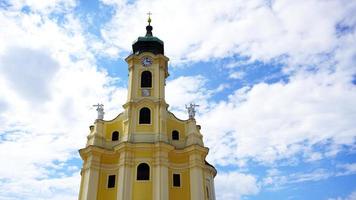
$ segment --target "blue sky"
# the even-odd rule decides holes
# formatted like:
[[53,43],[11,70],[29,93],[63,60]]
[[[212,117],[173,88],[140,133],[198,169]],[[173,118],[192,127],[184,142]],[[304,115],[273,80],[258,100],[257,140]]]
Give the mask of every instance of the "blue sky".
[[205,145],[211,149],[207,159],[216,166],[218,173],[214,183],[218,200],[274,200],[279,199],[310,200],[356,200],[356,14],[356,2],[347,0],[310,0],[306,1],[282,0],[224,0],[218,1],[196,0],[154,0],[150,1],[102,0],[95,1],[55,0],[42,1],[20,0],[0,1],[0,164],[0,199],[77,199],[80,180],[79,172],[82,164],[77,150],[84,147],[89,126],[93,123],[96,113],[92,105],[101,101],[105,106],[105,119],[111,119],[121,112],[127,93],[127,66],[124,60],[131,52],[131,44],[139,36],[144,36],[148,10],[152,12],[153,34],[165,42],[165,55],[170,58],[166,95],[170,110],[183,120],[188,117],[183,105],[194,102],[200,105],[196,119],[202,127]]

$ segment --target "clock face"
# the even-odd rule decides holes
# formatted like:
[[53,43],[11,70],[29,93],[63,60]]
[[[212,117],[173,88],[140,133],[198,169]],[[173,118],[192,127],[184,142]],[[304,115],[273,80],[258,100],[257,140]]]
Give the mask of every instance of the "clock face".
[[148,67],[148,66],[152,65],[153,61],[152,62],[152,58],[148,57],[144,57],[141,61],[141,62],[144,67]]
[[142,92],[142,96],[146,97],[150,96],[150,90],[147,89],[143,89]]

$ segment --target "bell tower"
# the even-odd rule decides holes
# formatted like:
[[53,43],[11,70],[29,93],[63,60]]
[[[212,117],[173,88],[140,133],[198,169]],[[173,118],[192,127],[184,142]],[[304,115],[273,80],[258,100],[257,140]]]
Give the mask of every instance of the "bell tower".
[[161,141],[168,142],[167,136],[164,132],[166,125],[165,115],[168,106],[165,101],[165,81],[168,76],[168,58],[164,54],[164,43],[158,38],[153,36],[152,32],[153,28],[150,24],[151,20],[149,16],[148,23],[150,23],[146,27],[146,34],[144,37],[140,37],[133,43],[132,47],[133,53],[125,59],[128,64],[129,76],[129,85],[127,102],[124,106],[125,110],[129,115],[126,126],[127,130],[128,141],[133,142],[148,142]]
[[215,168],[205,160],[208,150],[203,143],[200,127],[194,119],[195,109],[194,104],[189,107],[189,119],[185,120],[178,119],[175,115],[167,110],[168,106],[165,100],[165,82],[168,75],[168,59],[164,54],[164,43],[152,34],[151,18],[149,16],[145,36],[139,38],[132,44],[132,54],[125,59],[128,65],[129,79],[127,101],[123,106],[124,112],[119,114],[116,118],[108,121],[103,119],[103,105],[97,105],[98,117],[90,128],[86,147],[79,150],[83,162],[81,184],[79,196],[79,200],[92,200],[97,199],[110,200],[215,200],[214,178],[217,172]]
[[148,98],[154,100],[165,99],[164,92],[165,80],[168,76],[168,70],[167,66],[168,62],[168,58],[164,56],[164,43],[158,38],[153,36],[152,32],[153,28],[150,24],[152,19],[148,18],[148,26],[146,26],[146,34],[144,37],[140,37],[133,43],[132,47],[133,53],[126,60],[129,66],[129,90],[128,101],[132,101],[137,100],[141,98]]

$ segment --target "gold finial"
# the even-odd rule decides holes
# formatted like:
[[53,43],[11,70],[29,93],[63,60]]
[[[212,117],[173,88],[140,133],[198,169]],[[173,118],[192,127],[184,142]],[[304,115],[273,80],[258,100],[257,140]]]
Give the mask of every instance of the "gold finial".
[[151,22],[151,18],[150,17],[152,14],[153,13],[149,12],[147,13],[149,17],[148,16],[148,20],[149,26]]

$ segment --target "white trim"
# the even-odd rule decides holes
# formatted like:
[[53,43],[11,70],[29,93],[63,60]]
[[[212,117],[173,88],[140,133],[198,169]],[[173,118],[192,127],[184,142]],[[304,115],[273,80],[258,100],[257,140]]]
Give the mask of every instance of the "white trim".
[[203,172],[201,168],[199,167],[194,167],[190,168],[190,193],[191,199],[198,200],[203,200],[205,196],[205,190],[204,185]]
[[156,199],[154,200],[160,199],[164,200],[169,199],[169,187],[170,189],[169,182],[169,171],[168,167],[163,164],[162,161],[163,160],[156,160],[156,165],[154,166],[154,170],[153,189],[153,198],[151,199]]
[[95,169],[90,169],[86,172],[85,177],[84,184],[83,199],[88,200],[92,200],[96,199],[98,190],[97,191],[98,186],[99,176],[99,171]]
[[121,167],[120,165],[118,181],[121,185],[117,190],[117,199],[123,200],[127,199],[131,199],[132,193],[132,168],[126,165],[122,165]]
[[155,140],[156,134],[149,133],[143,132],[138,132],[140,133],[135,133],[131,134],[132,138],[134,142],[154,142]]

